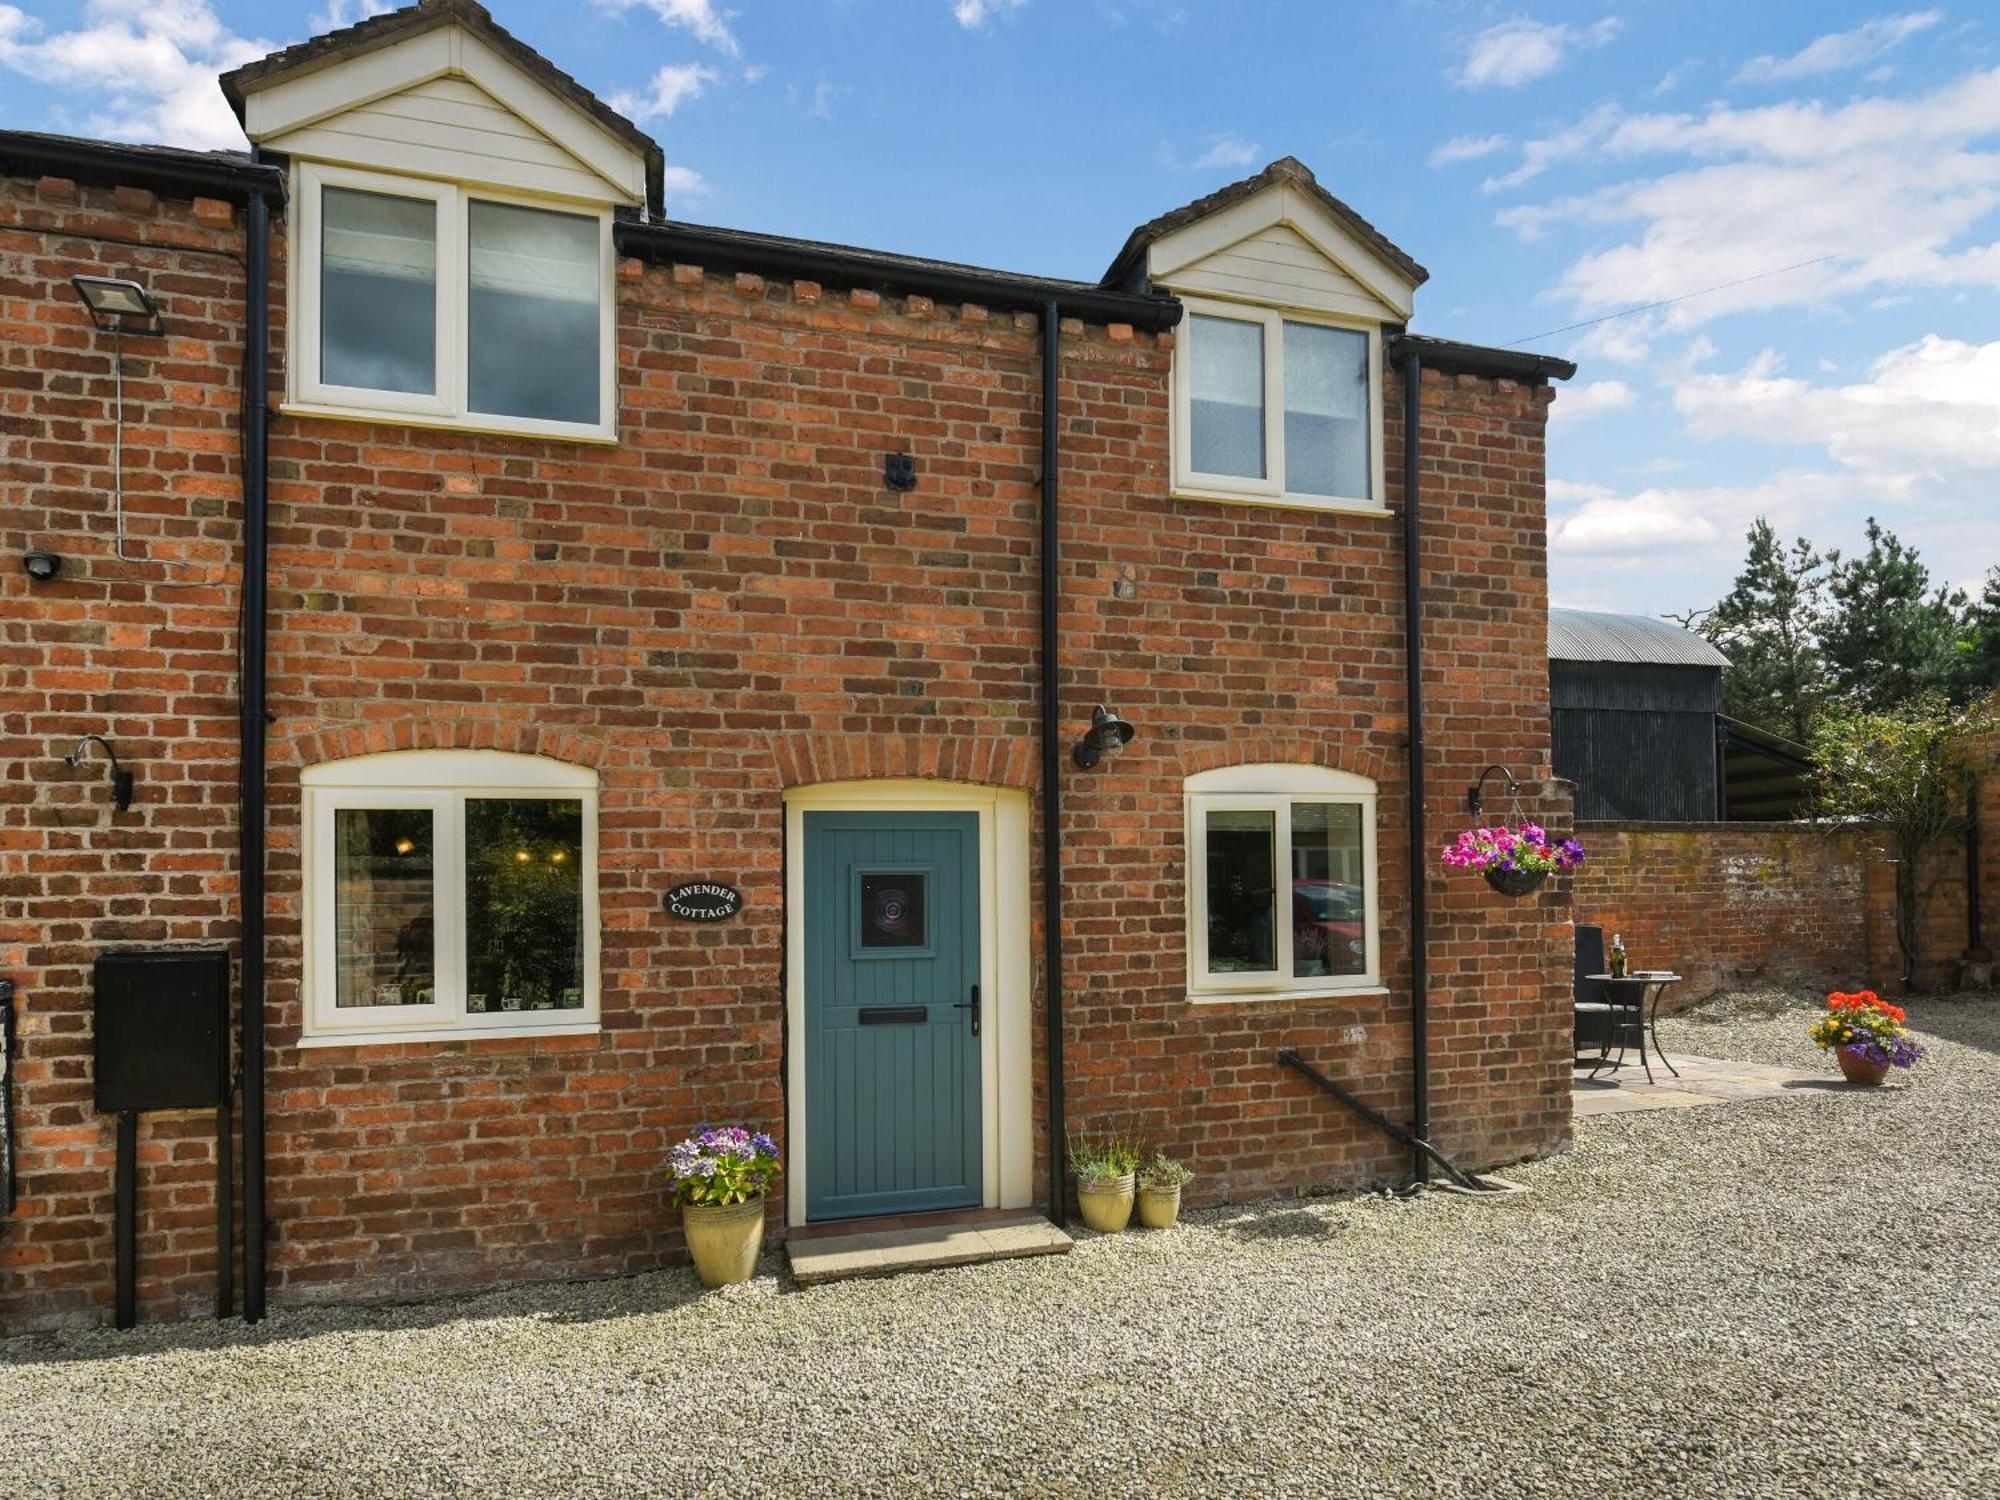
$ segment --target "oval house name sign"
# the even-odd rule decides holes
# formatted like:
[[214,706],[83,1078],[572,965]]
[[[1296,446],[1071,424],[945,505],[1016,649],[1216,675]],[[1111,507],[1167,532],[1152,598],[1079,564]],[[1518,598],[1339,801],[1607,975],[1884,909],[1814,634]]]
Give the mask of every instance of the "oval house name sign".
[[669,914],[683,920],[695,922],[716,922],[734,916],[742,907],[741,893],[736,888],[718,883],[697,881],[679,884],[665,894],[665,907]]

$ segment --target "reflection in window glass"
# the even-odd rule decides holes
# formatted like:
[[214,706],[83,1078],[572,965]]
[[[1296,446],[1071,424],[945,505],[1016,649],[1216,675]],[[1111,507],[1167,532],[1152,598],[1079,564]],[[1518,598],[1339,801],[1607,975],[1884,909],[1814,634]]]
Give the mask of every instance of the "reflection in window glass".
[[1354,803],[1293,803],[1290,810],[1294,972],[1297,977],[1358,975],[1367,972],[1365,895],[1360,807]]
[[1369,371],[1367,334],[1354,330],[1287,322],[1283,334],[1285,421],[1284,456],[1287,492],[1372,500],[1372,460],[1369,435]]
[[468,1012],[573,1009],[583,1006],[582,804],[574,800],[468,798],[465,804],[465,855],[466,1007]]
[[1277,968],[1274,896],[1275,813],[1267,810],[1210,810],[1205,817],[1208,939],[1208,965],[1211,972],[1269,972]]
[[433,819],[429,809],[339,809],[334,810],[334,934],[337,1008],[433,1004],[435,1000],[434,917],[435,908]]
[[320,378],[326,384],[382,391],[436,394],[437,264],[437,205],[431,201],[327,186],[322,192]]
[[1264,445],[1264,330],[1260,324],[1234,319],[1195,315],[1189,319],[1190,467],[1199,474],[1262,478],[1266,472]]
[[927,879],[923,871],[863,873],[860,880],[861,918],[861,947],[869,949],[896,948],[921,948],[926,945]]
[[476,200],[469,205],[468,385],[470,410],[489,414],[595,424],[600,418],[599,383],[599,223],[593,218]]

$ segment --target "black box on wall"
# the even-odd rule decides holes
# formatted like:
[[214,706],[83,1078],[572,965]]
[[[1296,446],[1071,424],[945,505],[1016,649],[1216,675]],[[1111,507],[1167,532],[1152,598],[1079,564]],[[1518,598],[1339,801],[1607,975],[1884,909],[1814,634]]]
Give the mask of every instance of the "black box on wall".
[[225,1099],[228,1055],[227,1029],[230,964],[226,949],[107,953],[94,961],[94,1091],[97,1110],[106,1113],[215,1107]]

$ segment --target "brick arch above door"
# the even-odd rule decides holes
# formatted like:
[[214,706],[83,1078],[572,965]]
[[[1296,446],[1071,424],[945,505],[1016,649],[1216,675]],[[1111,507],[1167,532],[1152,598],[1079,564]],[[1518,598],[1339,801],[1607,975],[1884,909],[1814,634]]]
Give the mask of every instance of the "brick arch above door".
[[1380,786],[1402,767],[1402,752],[1375,746],[1362,746],[1309,735],[1244,735],[1224,741],[1181,745],[1180,764],[1183,777],[1239,765],[1314,765],[1366,777]]
[[1028,790],[1037,784],[1039,765],[1037,740],[1030,736],[927,734],[919,736],[797,733],[774,736],[769,745],[781,787],[788,788],[838,782],[909,779]]

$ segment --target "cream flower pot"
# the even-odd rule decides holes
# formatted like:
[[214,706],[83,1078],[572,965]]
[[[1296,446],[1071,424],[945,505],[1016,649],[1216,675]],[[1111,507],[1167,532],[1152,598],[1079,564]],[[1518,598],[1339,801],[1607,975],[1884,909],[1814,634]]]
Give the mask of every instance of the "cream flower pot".
[[1116,1233],[1124,1230],[1130,1221],[1135,1198],[1135,1174],[1128,1173],[1119,1177],[1077,1182],[1077,1194],[1080,1214],[1087,1226],[1100,1233]]
[[690,1204],[682,1206],[684,1231],[697,1273],[704,1285],[711,1288],[747,1282],[753,1276],[764,1236],[765,1202],[761,1196],[739,1204],[722,1206]]
[[1183,1188],[1177,1184],[1170,1186],[1148,1186],[1140,1189],[1138,1199],[1138,1212],[1141,1224],[1150,1229],[1170,1229],[1176,1222]]

